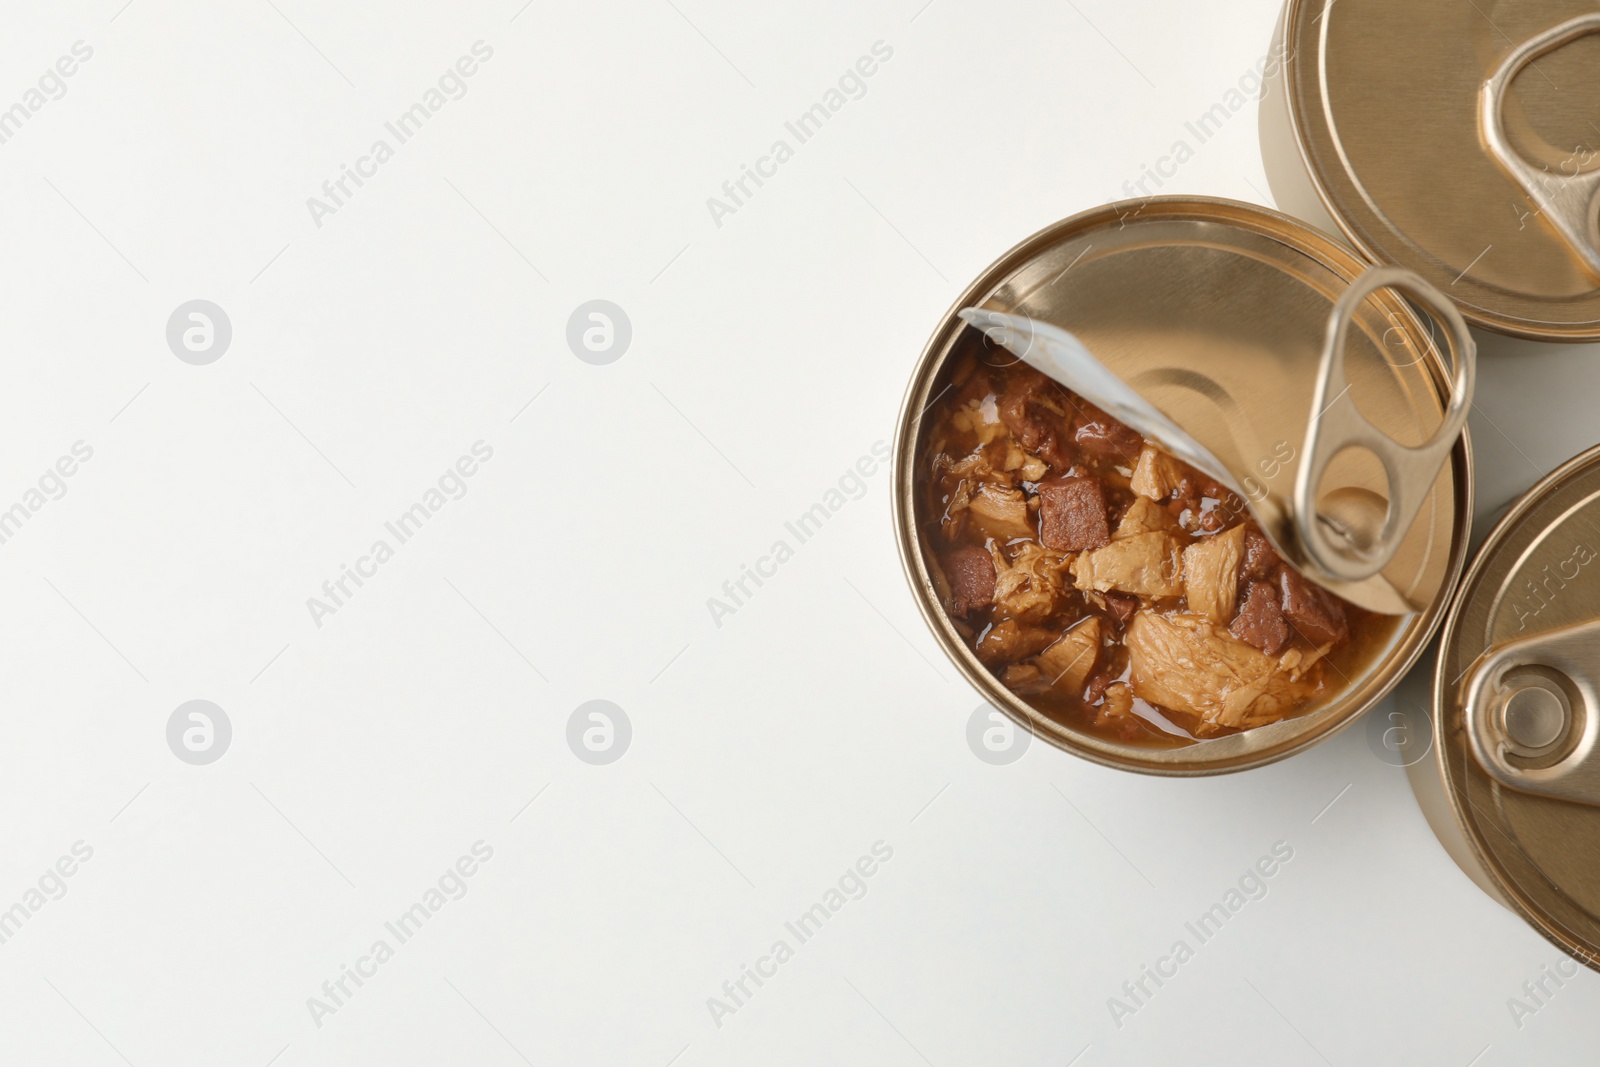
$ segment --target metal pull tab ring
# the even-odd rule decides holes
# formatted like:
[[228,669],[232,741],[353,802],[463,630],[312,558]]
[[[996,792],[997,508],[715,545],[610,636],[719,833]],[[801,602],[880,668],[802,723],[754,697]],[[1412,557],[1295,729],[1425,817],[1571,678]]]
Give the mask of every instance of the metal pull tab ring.
[[1490,649],[1475,663],[1463,685],[1464,730],[1468,744],[1481,767],[1500,784],[1517,790],[1600,807],[1600,695],[1593,680],[1600,675],[1600,619],[1500,645]]
[[1582,36],[1600,32],[1600,12],[1573,18],[1529,39],[1511,53],[1481,87],[1479,120],[1481,133],[1491,155],[1525,191],[1553,227],[1591,272],[1600,276],[1600,170],[1571,175],[1553,173],[1546,167],[1534,168],[1515,151],[1506,135],[1503,117],[1504,101],[1511,81],[1529,62]]
[[[1390,562],[1435,482],[1465,424],[1475,385],[1475,343],[1459,310],[1436,289],[1410,270],[1388,266],[1370,268],[1354,281],[1334,307],[1330,320],[1301,463],[1294,489],[1294,522],[1309,563],[1329,579],[1356,583],[1377,574]],[[1346,341],[1353,316],[1369,296],[1384,287],[1399,290],[1427,307],[1449,331],[1454,375],[1450,398],[1440,426],[1429,441],[1416,447],[1402,445],[1373,425],[1354,403],[1345,371]],[[1381,463],[1388,483],[1388,506],[1380,532],[1374,537],[1363,537],[1317,512],[1317,492],[1328,465],[1339,453],[1352,446],[1369,450]]]

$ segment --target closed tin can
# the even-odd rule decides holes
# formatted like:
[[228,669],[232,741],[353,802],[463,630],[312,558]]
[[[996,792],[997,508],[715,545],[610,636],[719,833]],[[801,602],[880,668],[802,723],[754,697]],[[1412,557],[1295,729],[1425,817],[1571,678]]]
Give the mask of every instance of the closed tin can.
[[1282,61],[1282,81],[1270,87],[1261,112],[1264,155],[1277,203],[1303,217],[1318,220],[1317,198],[1350,243],[1371,261],[1408,267],[1448,294],[1474,326],[1537,340],[1574,342],[1600,340],[1600,12],[1591,0],[1480,0],[1289,0],[1273,50]]
[[1407,768],[1424,811],[1447,851],[1478,884],[1572,957],[1600,971],[1600,734],[1600,447],[1564,463],[1521,498],[1490,534],[1468,570],[1442,631],[1433,691],[1436,743],[1432,754]]
[[[1344,300],[1372,265],[1326,235],[1277,212],[1232,201],[1173,197],[1115,204],[1064,220],[1028,238],[996,261],[966,290],[935,330],[920,358],[901,411],[895,444],[894,519],[902,562],[923,616],[951,661],[990,704],[1049,743],[1106,766],[1155,774],[1187,776],[1232,772],[1286,757],[1346,727],[1391,690],[1435,633],[1464,564],[1471,513],[1472,481],[1467,435],[1456,437],[1381,578],[1413,605],[1410,613],[1395,616],[1361,662],[1346,662],[1337,691],[1301,715],[1207,739],[1151,745],[1113,738],[1018,695],[985,665],[946,606],[949,590],[935,537],[941,519],[930,512],[926,490],[932,416],[984,335],[959,317],[964,308],[984,308],[1058,325],[1071,331],[1114,374],[1217,456],[1224,457],[1254,500],[1281,501],[1291,496],[1309,428],[1322,413],[1314,409],[1329,313],[1340,303],[1353,307],[1343,339],[1347,391],[1372,425],[1405,447],[1427,441],[1445,420],[1452,377],[1432,325],[1394,289],[1360,286],[1356,301]],[[1378,465],[1341,453],[1327,469],[1333,484],[1381,499],[1389,484]]]

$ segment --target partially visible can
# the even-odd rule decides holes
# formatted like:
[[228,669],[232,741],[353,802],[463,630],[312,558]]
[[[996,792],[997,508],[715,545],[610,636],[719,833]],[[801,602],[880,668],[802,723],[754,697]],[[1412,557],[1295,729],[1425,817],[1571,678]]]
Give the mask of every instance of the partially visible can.
[[1600,449],[1595,447],[1556,469],[1520,499],[1489,536],[1473,562],[1443,628],[1434,680],[1435,753],[1407,768],[1424,811],[1445,848],[1470,877],[1570,956],[1599,971],[1600,941]]
[[1409,268],[1448,294],[1471,323],[1494,331],[1537,340],[1576,342],[1600,340],[1600,35],[1600,12],[1591,0],[1519,0],[1516,4],[1446,0],[1289,0],[1279,25],[1260,117],[1264,158],[1277,203],[1294,214],[1321,223],[1324,208],[1339,231],[1369,260]]
[[[1256,477],[1295,482],[1300,444],[1306,440],[1330,311],[1371,265],[1336,241],[1286,215],[1230,200],[1168,197],[1115,204],[1064,220],[1028,238],[990,266],[948,311],[925,348],[904,401],[895,445],[895,524],[903,565],[921,610],[948,657],[989,702],[1045,741],[1106,766],[1161,775],[1190,776],[1230,772],[1269,763],[1312,745],[1356,720],[1394,687],[1436,631],[1465,561],[1471,513],[1472,481],[1468,437],[1462,433],[1383,577],[1420,603],[1420,610],[1401,619],[1381,653],[1329,703],[1300,717],[1183,747],[1162,749],[1108,740],[1043,715],[997,680],[961,638],[940,602],[917,509],[917,464],[923,444],[923,417],[942,394],[953,355],[969,328],[956,314],[961,308],[985,306],[1069,328],[1111,370],[1207,447],[1249,473],[1261,461]],[[1441,425],[1451,376],[1430,327],[1400,294],[1384,288],[1360,302],[1345,349],[1352,397],[1375,426],[1404,445],[1421,444]],[[1387,490],[1382,471],[1345,471],[1340,475],[1380,496]]]

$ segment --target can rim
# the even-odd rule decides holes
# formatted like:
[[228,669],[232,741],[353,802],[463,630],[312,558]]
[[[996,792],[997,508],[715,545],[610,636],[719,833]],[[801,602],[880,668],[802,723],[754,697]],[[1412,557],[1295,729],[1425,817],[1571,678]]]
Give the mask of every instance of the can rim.
[[[1474,489],[1469,432],[1465,428],[1451,455],[1457,527],[1447,572],[1439,593],[1399,656],[1385,667],[1386,677],[1367,701],[1265,750],[1243,753],[1235,760],[1193,765],[1148,758],[1153,749],[1107,741],[1070,729],[1045,717],[995,679],[960,638],[931,591],[933,586],[916,529],[914,453],[922,418],[932,401],[917,409],[953,339],[952,324],[965,328],[955,313],[994,288],[1020,257],[1037,252],[1070,232],[1125,216],[1133,205],[1146,212],[1205,215],[1221,223],[1252,217],[1275,229],[1274,236],[1352,278],[1369,264],[1329,235],[1275,209],[1226,198],[1170,195],[1107,203],[1050,223],[1019,241],[984,268],[944,313],[918,356],[897,417],[892,464],[892,521],[903,570],[921,615],[946,656],[971,686],[1015,723],[1058,748],[1102,766],[1165,777],[1205,777],[1252,769],[1279,761],[1348,728],[1394,689],[1421,655],[1444,620],[1465,566]],[[1446,380],[1436,351],[1427,366],[1435,389]],[[1411,325],[1424,335],[1427,329],[1408,305]]]
[[1552,944],[1574,958],[1582,959],[1592,970],[1600,971],[1600,958],[1595,947],[1565,935],[1506,872],[1493,850],[1489,849],[1477,819],[1469,819],[1457,795],[1457,781],[1451,774],[1443,740],[1447,693],[1447,651],[1455,640],[1468,593],[1512,534],[1547,494],[1559,488],[1566,480],[1600,462],[1600,443],[1570,458],[1545,475],[1519,497],[1491,529],[1456,586],[1439,635],[1439,653],[1433,672],[1431,701],[1436,739],[1432,759],[1436,773],[1444,783],[1452,816],[1480,869],[1490,877],[1503,899],[1514,912]]
[[[1298,51],[1291,50],[1283,57],[1285,106],[1296,150],[1317,197],[1345,240],[1370,263],[1392,263],[1402,266],[1409,265],[1381,255],[1363,235],[1332,195],[1330,178],[1312,159],[1307,141],[1308,132],[1301,123],[1294,96],[1295,75],[1301,61]],[[1455,302],[1461,313],[1472,325],[1508,336],[1537,341],[1576,344],[1600,341],[1600,322],[1563,325],[1505,315],[1483,307]],[[1306,8],[1320,0],[1289,0],[1282,30],[1285,43],[1291,38]]]

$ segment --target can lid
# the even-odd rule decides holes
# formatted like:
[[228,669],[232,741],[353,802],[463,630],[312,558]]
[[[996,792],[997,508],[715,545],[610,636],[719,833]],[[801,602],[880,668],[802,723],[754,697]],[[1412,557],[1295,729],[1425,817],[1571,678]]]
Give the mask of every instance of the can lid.
[[1600,17],[1591,0],[1533,0],[1516,4],[1463,4],[1456,0],[1293,0],[1284,31],[1289,110],[1299,144],[1319,193],[1347,237],[1369,258],[1410,268],[1451,295],[1469,321],[1487,328],[1540,340],[1600,340]]
[[1443,632],[1434,696],[1439,728],[1438,759],[1455,814],[1482,865],[1510,903],[1547,937],[1568,952],[1591,960],[1600,954],[1600,617],[1600,447],[1570,460],[1531,489],[1492,532],[1471,567]]

